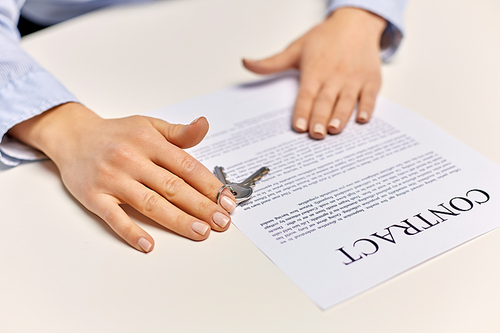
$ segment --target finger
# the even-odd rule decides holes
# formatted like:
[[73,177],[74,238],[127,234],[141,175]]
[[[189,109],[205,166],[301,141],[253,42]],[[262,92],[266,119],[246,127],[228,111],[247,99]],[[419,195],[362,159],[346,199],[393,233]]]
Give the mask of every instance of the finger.
[[256,60],[244,59],[242,60],[244,67],[253,72],[259,74],[269,74],[283,71],[295,68],[296,70],[298,67],[298,63],[300,56],[302,42],[302,38],[293,43],[282,52],[275,55],[271,57],[261,60]]
[[361,92],[360,97],[357,116],[356,120],[360,123],[364,123],[368,122],[372,115],[375,107],[376,99],[378,92],[380,88],[380,84],[376,82],[370,82],[363,88]]
[[[176,175],[194,188],[200,193],[209,198],[211,201],[216,202],[217,193],[223,185],[208,169],[193,157],[184,151],[172,145],[167,145],[160,147],[153,153],[152,161],[158,165]],[[231,206],[232,210],[228,210],[230,213],[236,206],[234,197],[229,190],[222,192],[224,196],[235,204]],[[222,200],[222,204],[228,200]],[[227,209],[227,206],[222,206]]]
[[[207,197],[214,202],[216,202],[217,193],[223,184],[203,165],[193,157],[175,145],[167,144],[163,144],[154,147],[151,152],[151,158],[153,162],[174,174],[185,181],[199,192]],[[200,117],[198,120],[187,126],[181,125],[173,125],[158,119],[153,118],[149,118],[153,125],[162,133],[168,141],[172,140],[176,143],[176,139],[191,135],[191,131],[196,132],[208,129],[208,123],[204,117]],[[231,212],[236,208],[235,198],[229,190],[224,190],[220,201],[221,205],[226,211]],[[202,135],[207,134],[205,130]],[[135,176],[140,178],[140,175]]]
[[166,228],[185,237],[195,240],[202,240],[208,237],[211,228],[209,224],[186,213],[171,203],[154,191],[135,181],[131,181],[123,186],[124,190],[116,193],[123,202],[128,204],[144,215],[150,218]]
[[228,212],[187,184],[181,179],[162,168],[156,165],[152,165],[141,174],[140,182],[156,192],[180,209],[190,215],[210,224],[211,228],[220,231],[227,229],[231,220]]
[[311,77],[305,75],[301,77],[300,82],[299,90],[297,96],[294,107],[292,122],[294,130],[300,133],[308,131],[309,126],[309,121],[313,106],[314,101],[316,97],[321,86],[320,82],[312,77]]
[[235,198],[231,191],[226,187],[221,193],[220,200],[219,198],[219,203],[226,211],[230,213],[234,211],[236,207],[236,203]]
[[340,92],[339,97],[334,109],[332,116],[328,125],[328,132],[331,134],[337,134],[341,132],[347,123],[356,105],[358,99],[359,93],[359,88],[355,87],[346,87]]
[[188,125],[178,124],[172,124],[156,118],[147,117],[158,131],[163,134],[168,141],[183,149],[192,147],[200,143],[207,133],[209,128],[208,120],[204,117],[200,117],[196,119]]
[[133,247],[142,252],[148,253],[154,249],[154,239],[145,231],[134,223],[119,205],[119,203],[116,199],[106,195],[102,195],[94,201],[94,205],[88,208],[106,222],[112,229],[118,235]]
[[314,102],[312,114],[310,118],[309,133],[312,138],[317,139],[322,139],[326,136],[327,130],[327,125],[331,117],[335,103],[337,99],[340,89],[338,85],[334,84],[329,84],[324,86],[319,93]]

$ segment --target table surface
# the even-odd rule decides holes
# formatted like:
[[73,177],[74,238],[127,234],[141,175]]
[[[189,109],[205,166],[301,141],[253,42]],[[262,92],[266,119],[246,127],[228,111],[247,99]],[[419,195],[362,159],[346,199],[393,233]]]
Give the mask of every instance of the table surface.
[[[162,229],[130,209],[126,210],[157,240],[155,250],[147,256],[135,251],[115,236],[105,224],[87,211],[64,189],[54,165],[48,161],[0,171],[0,265],[0,332],[354,332],[497,332],[500,328],[500,230],[493,231],[418,266],[368,291],[323,312],[233,225],[226,233],[213,233],[206,242],[193,242]],[[273,54],[320,20],[324,16],[325,1],[277,0],[185,0],[159,2],[143,6],[120,7],[89,14],[29,36],[23,40],[23,46],[88,106],[106,118],[147,112],[201,94],[258,78],[240,66],[241,57],[257,58]],[[406,36],[394,62],[384,65],[382,95],[423,116],[495,162],[500,163],[499,103],[500,81],[500,1],[480,0],[474,2],[417,0],[410,2],[406,14]]]

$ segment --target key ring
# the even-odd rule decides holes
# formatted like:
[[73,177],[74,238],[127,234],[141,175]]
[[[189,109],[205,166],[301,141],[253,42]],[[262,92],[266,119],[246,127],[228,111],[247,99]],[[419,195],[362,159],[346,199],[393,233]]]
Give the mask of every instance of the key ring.
[[223,185],[219,190],[216,197],[216,201],[219,206],[220,204],[221,195],[224,189],[229,188],[227,185]]

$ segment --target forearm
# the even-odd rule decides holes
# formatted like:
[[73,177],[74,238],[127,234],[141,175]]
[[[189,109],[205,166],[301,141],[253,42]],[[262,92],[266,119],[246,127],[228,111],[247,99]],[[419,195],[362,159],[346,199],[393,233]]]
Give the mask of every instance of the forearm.
[[0,160],[4,163],[11,166],[19,164],[23,160],[29,160],[40,159],[41,154],[12,140],[4,140],[4,136],[12,127],[38,115],[58,105],[77,100],[62,84],[44,69],[28,54],[20,47],[20,37],[16,27],[19,13],[24,1],[6,0],[0,0],[0,143]]

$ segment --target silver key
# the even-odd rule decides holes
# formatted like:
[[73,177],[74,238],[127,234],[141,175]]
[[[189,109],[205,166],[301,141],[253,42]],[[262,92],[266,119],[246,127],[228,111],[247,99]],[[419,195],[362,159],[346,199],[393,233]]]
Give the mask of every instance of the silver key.
[[214,169],[214,173],[217,178],[225,185],[229,184],[228,183],[226,176],[223,170],[223,167],[217,166]]
[[248,186],[253,188],[255,186],[255,182],[262,178],[265,174],[266,174],[271,170],[267,167],[262,167],[251,175],[241,182],[239,184],[243,185],[244,186]]
[[253,192],[252,188],[248,186],[244,186],[240,184],[236,183],[228,182],[225,174],[222,167],[216,166],[214,170],[215,176],[231,191],[235,198],[237,204],[249,200]]
[[242,186],[242,187],[250,189],[251,191],[248,195],[248,197],[243,198],[239,198],[240,203],[249,199],[253,192],[253,187],[255,186],[255,182],[262,178],[262,177],[270,171],[268,167],[262,167],[244,180],[242,182],[238,183],[231,183],[231,186],[235,187],[238,186]]

